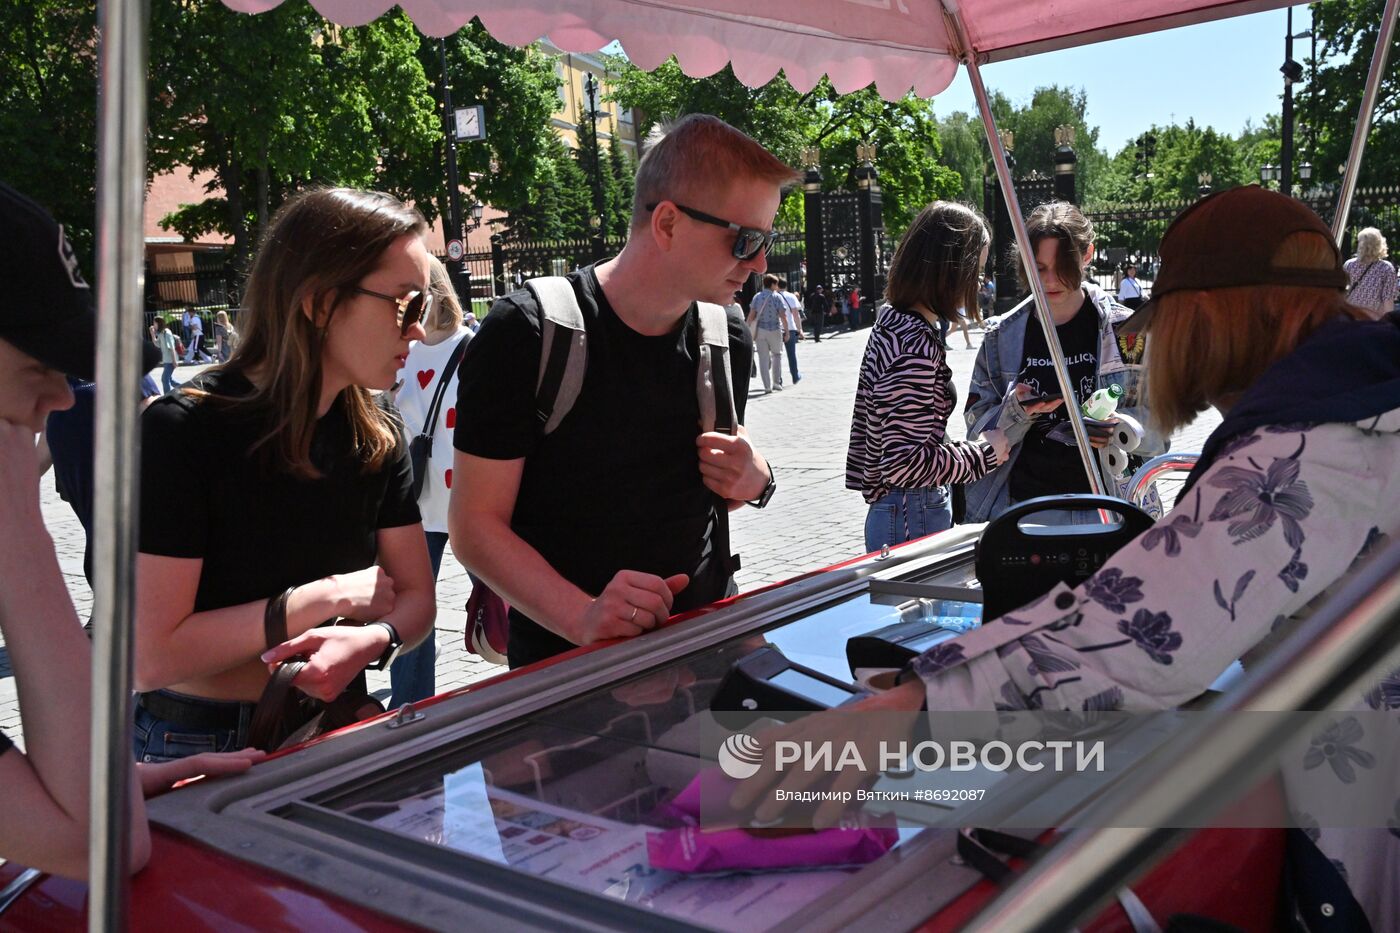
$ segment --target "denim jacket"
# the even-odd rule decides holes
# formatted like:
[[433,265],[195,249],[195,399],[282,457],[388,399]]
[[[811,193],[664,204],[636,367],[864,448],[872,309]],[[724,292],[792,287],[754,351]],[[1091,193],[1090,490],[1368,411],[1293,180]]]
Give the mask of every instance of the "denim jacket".
[[[968,428],[967,440],[977,440],[986,428],[997,424],[1007,403],[1004,396],[1009,385],[1013,385],[1023,367],[1026,326],[1040,326],[1031,320],[1029,299],[1016,309],[986,322],[984,338],[976,360],[964,412]],[[1125,391],[1118,410],[1142,422],[1145,435],[1134,456],[1147,458],[1167,451],[1167,442],[1148,425],[1148,412],[1140,400],[1144,337],[1117,337],[1114,328],[1133,313],[1095,285],[1086,282],[1084,288],[1098,313],[1100,344],[1096,362],[1097,388],[1117,384]],[[990,473],[966,487],[966,522],[987,522],[1010,507],[1009,478],[1020,451],[1024,429],[1018,434],[1013,430],[1007,433],[1014,441],[1007,461]],[[1013,400],[1012,422],[1027,426],[1030,420]],[[1162,510],[1153,492],[1147,510],[1158,517]],[[1128,483],[1125,478],[1111,493],[1124,497]]]

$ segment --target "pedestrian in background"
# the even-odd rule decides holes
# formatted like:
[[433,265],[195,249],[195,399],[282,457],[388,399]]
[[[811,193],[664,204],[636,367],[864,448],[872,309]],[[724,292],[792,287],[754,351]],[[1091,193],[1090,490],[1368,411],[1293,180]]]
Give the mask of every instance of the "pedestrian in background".
[[1141,307],[1144,302],[1144,295],[1140,284],[1137,279],[1137,271],[1136,266],[1130,263],[1125,266],[1123,277],[1119,284],[1117,295],[1118,303],[1131,310]]
[[213,362],[213,358],[203,350],[203,324],[201,316],[196,312],[190,309],[186,309],[183,320],[186,346],[184,362],[188,364],[194,362]]
[[759,372],[764,384],[765,392],[782,391],[782,360],[787,334],[786,314],[787,306],[778,291],[778,277],[771,274],[764,274],[763,288],[751,301],[748,322],[754,336],[757,353]]
[[867,553],[950,528],[953,520],[948,484],[970,482],[988,473],[1007,459],[1007,440],[994,427],[984,431],[982,442],[948,441],[947,421],[957,402],[941,326],[957,317],[961,306],[975,305],[978,274],[990,245],[990,234],[980,214],[965,205],[937,201],[923,209],[901,239],[891,263],[885,297],[888,304],[880,308],[861,363],[847,456],[846,487],[860,491],[869,507],[865,524],[865,546]]
[[788,360],[790,373],[794,385],[802,380],[798,370],[796,350],[797,345],[805,336],[802,325],[802,308],[799,299],[791,292],[786,279],[779,279],[778,287],[779,293],[785,304],[784,321],[785,327],[784,344]]
[[227,310],[219,310],[215,316],[214,332],[216,345],[215,355],[219,363],[227,362],[237,346],[239,335],[232,325]]
[[[448,505],[453,482],[453,431],[456,422],[461,351],[472,337],[472,331],[464,325],[462,309],[444,264],[430,256],[430,286],[433,297],[432,310],[424,320],[424,338],[411,344],[395,400],[410,439],[423,434],[431,439],[417,501],[426,538],[433,578],[436,583],[448,540]],[[391,688],[390,709],[396,709],[406,702],[416,703],[435,694],[435,632],[431,627],[422,643],[397,657],[390,666]],[[466,477],[455,477],[459,485]],[[427,424],[430,415],[435,423]]]
[[813,343],[819,343],[831,306],[831,302],[822,285],[816,285],[810,293],[806,302],[806,306],[813,331]]
[[[364,669],[386,669],[401,647],[416,645],[431,628],[437,607],[401,420],[384,395],[405,365],[411,340],[425,336],[419,320],[430,309],[427,225],[418,213],[387,194],[346,189],[314,189],[297,195],[277,211],[257,252],[245,289],[244,339],[235,357],[153,403],[143,415],[140,551],[137,561],[135,753],[139,760],[159,761],[249,745],[253,711],[280,663],[299,656],[306,661],[291,686],[354,717],[380,708],[365,690]],[[171,508],[166,493],[169,477],[197,478],[202,487],[180,508]],[[283,717],[278,726],[300,727]]]
[[162,388],[165,393],[171,392],[174,386],[173,375],[179,360],[177,353],[177,339],[164,318],[157,317],[154,323],[154,336],[155,344],[160,352],[162,376]]
[[1395,309],[1398,285],[1396,267],[1386,259],[1388,252],[1386,240],[1377,228],[1369,227],[1359,232],[1357,239],[1357,255],[1344,263],[1344,269],[1349,278],[1348,301],[1352,304],[1367,310],[1376,319]]

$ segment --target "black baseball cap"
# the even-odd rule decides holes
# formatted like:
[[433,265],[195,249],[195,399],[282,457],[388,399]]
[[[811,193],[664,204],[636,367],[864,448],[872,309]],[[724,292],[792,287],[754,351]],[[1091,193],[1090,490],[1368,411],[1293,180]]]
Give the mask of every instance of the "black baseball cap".
[[[95,374],[96,320],[93,291],[81,274],[77,257],[61,225],[37,203],[0,181],[0,284],[0,337],[51,368],[79,378],[91,380]],[[143,362],[148,370],[159,364],[159,355],[149,341],[143,340]]]
[[[1119,333],[1132,334],[1146,330],[1156,311],[1158,299],[1171,292],[1254,285],[1279,285],[1344,289],[1349,282],[1332,231],[1314,211],[1299,200],[1253,185],[1225,190],[1203,198],[1177,216],[1164,235],[1160,245],[1160,267],[1152,288],[1152,298],[1116,329]],[[1331,269],[1274,266],[1273,258],[1279,246],[1291,235],[1301,232],[1319,233],[1331,245],[1335,260]]]

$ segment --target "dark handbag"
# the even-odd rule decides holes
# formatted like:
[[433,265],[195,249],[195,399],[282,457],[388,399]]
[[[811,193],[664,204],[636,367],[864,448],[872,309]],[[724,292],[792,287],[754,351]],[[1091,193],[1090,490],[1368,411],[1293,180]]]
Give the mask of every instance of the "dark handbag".
[[298,659],[291,659],[281,664],[270,679],[254,710],[248,736],[249,746],[268,752],[290,747],[383,712],[385,708],[368,693],[365,675],[362,670],[339,696],[328,702],[315,699],[298,690],[291,682],[308,662]]
[[432,432],[437,422],[445,391],[459,365],[470,338],[469,334],[462,337],[450,356],[442,373],[438,378],[438,384],[434,392],[422,431],[410,440],[409,451],[412,469],[412,493],[415,500],[420,497],[425,480],[433,443]]
[[472,590],[465,608],[467,617],[464,638],[467,651],[498,664],[506,664],[509,639],[509,607],[502,597],[474,575],[470,575]]

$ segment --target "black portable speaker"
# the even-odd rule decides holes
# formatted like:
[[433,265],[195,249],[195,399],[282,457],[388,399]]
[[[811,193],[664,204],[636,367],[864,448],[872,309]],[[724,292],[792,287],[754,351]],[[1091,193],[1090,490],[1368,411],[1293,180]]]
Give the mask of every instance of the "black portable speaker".
[[[988,524],[976,546],[975,571],[984,593],[984,624],[1047,593],[1060,581],[1073,587],[1095,573],[1116,551],[1152,526],[1154,520],[1141,508],[1117,498],[1087,494],[1072,494],[1034,498],[1017,504]],[[1021,522],[1039,513],[1058,510],[1085,510],[1104,509],[1119,516],[1118,522],[1110,524],[1048,525],[1023,528]]]

